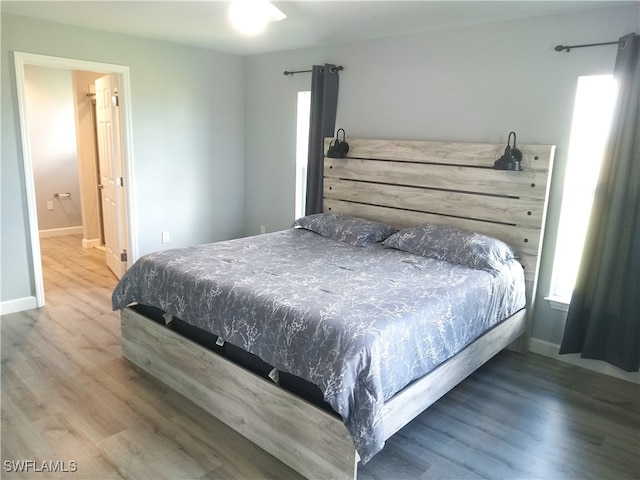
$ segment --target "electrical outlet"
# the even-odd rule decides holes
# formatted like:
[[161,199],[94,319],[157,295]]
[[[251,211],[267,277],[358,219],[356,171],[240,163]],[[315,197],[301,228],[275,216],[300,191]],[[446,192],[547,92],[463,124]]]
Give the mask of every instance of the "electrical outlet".
[[53,210],[54,208],[54,206],[53,201],[47,201],[47,209],[49,210]]
[[162,231],[162,243],[169,243],[170,241],[170,235],[168,231],[164,231],[163,233]]
[[260,228],[260,233],[262,234],[266,233],[266,227],[265,225],[261,225]]

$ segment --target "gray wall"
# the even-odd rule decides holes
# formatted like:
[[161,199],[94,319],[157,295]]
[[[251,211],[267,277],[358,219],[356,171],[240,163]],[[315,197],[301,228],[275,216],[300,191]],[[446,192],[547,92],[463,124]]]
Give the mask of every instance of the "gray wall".
[[[76,136],[72,82],[72,72],[68,70],[37,67],[28,65],[25,69],[25,87],[28,127],[35,184],[37,214],[39,231],[82,226],[80,187],[78,173],[78,160],[76,152]],[[53,193],[71,193],[70,197],[55,198]],[[53,210],[47,209],[47,202],[52,202]]]
[[[34,296],[34,280],[30,263],[28,222],[17,104],[13,52],[18,51],[130,66],[131,78],[132,120],[137,229],[140,254],[171,247],[188,245],[237,237],[243,233],[244,197],[244,78],[242,57],[155,41],[79,28],[5,14],[1,18],[1,200],[1,278],[0,299],[4,301]],[[162,245],[161,231],[171,232],[171,243]]]
[[371,138],[386,138],[505,143],[509,131],[516,130],[519,144],[556,144],[557,151],[551,195],[533,335],[546,342],[559,343],[564,326],[564,314],[550,309],[541,297],[548,294],[576,85],[579,76],[612,73],[616,53],[615,46],[573,50],[570,54],[554,52],[554,45],[612,41],[627,33],[639,30],[640,9],[636,5],[604,8],[575,13],[438,31],[422,34],[253,56],[246,59],[246,121],[245,234],[256,234],[262,224],[272,231],[290,226],[294,216],[295,168],[295,119],[297,90],[310,89],[310,77],[304,74],[284,77],[283,70],[308,69],[312,64],[335,63],[346,67],[341,74],[337,126],[345,128],[348,136]]

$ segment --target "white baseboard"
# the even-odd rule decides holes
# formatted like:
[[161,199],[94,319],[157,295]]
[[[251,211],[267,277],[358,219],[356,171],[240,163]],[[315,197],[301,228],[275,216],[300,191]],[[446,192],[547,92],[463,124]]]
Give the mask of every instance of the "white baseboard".
[[101,242],[99,238],[91,239],[87,239],[83,238],[82,241],[82,247],[85,248],[93,248],[97,247],[101,245]]
[[603,361],[580,358],[580,354],[559,354],[560,345],[555,344],[535,338],[530,338],[530,351],[541,355],[597,372],[615,377],[633,383],[640,384],[640,372],[626,372],[618,368]]
[[78,226],[76,227],[69,227],[52,229],[42,230],[39,231],[39,237],[42,238],[61,236],[76,234],[83,234],[83,226]]
[[31,296],[0,302],[0,315],[6,315],[23,311],[37,308],[36,296]]

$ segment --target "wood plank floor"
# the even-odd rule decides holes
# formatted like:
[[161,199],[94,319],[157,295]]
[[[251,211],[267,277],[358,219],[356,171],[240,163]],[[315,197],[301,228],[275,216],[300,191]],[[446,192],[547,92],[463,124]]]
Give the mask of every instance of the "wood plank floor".
[[[106,268],[102,251],[82,249],[79,235],[42,239],[46,300],[45,308],[3,316],[1,322],[2,357],[1,478],[67,478],[90,479],[132,478],[159,479],[296,479],[300,476],[190,402],[132,366],[121,357],[119,316],[110,309],[110,294],[117,281]],[[359,479],[455,479],[478,478],[515,479],[640,479],[640,386],[538,356],[503,352],[390,439],[383,451],[359,469]],[[62,461],[58,468],[78,465],[75,473],[27,472],[8,471],[20,460],[32,460],[40,471],[46,462]]]

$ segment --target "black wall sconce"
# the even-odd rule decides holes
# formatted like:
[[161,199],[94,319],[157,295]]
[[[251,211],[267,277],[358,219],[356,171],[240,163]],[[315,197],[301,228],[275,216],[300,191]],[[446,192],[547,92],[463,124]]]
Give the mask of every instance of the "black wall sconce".
[[[503,156],[494,162],[494,169],[503,170],[521,171],[522,152],[516,148],[516,135],[513,131],[509,133],[508,140]],[[510,144],[510,139],[513,134],[513,148]]]

